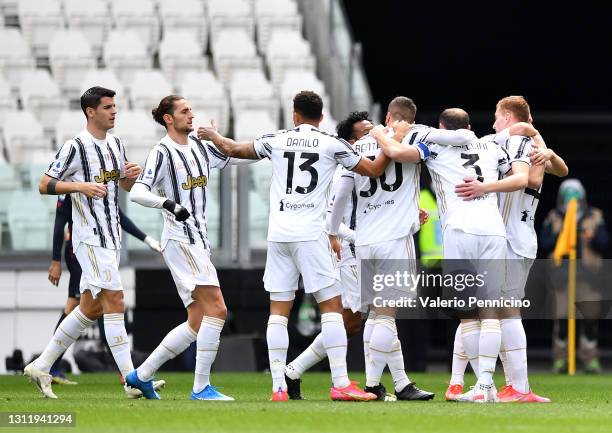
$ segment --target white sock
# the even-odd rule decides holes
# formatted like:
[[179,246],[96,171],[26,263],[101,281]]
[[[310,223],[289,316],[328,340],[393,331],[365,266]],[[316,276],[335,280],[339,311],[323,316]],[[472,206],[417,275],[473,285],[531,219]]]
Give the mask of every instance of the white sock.
[[479,343],[479,363],[478,382],[487,385],[492,384],[498,355],[500,350],[501,340],[501,334],[500,321],[497,319],[485,319],[481,321],[481,329]]
[[197,350],[193,391],[196,393],[201,392],[210,382],[209,380],[211,367],[216,357],[219,345],[220,335],[224,325],[225,320],[216,318],[204,316],[201,323],[197,336]]
[[514,389],[522,393],[526,393],[530,390],[528,379],[527,356],[526,346],[527,344],[525,331],[521,319],[518,318],[514,319],[506,319],[501,321],[501,338],[504,349],[510,375],[511,379],[511,384]]
[[387,363],[389,353],[392,349],[397,336],[394,317],[382,315],[378,315],[375,322],[374,328],[371,335],[369,348],[370,350],[370,357],[371,367],[367,373],[366,378],[366,386],[376,386],[380,383],[382,374]]
[[134,370],[134,368],[131,356],[129,341],[124,322],[124,313],[111,313],[109,314],[104,314],[104,328],[106,339],[118,368],[124,378],[129,373]]
[[333,386],[337,388],[343,388],[350,385],[350,381],[348,376],[346,360],[347,346],[347,337],[342,316],[340,313],[323,313],[321,316],[321,335],[326,352],[328,356],[332,379]]
[[144,381],[151,380],[158,369],[167,361],[174,358],[188,348],[191,343],[195,341],[197,337],[197,333],[186,322],[179,325],[167,334],[158,346],[137,370],[138,377]]
[[364,326],[363,337],[363,341],[364,357],[365,365],[366,377],[368,376],[368,372],[371,367],[370,354],[369,346],[370,344],[371,335],[375,325],[376,313],[375,311],[371,310],[366,321]]
[[502,332],[502,337],[500,346],[500,350],[499,357],[502,364],[505,381],[506,386],[512,386],[511,370],[510,372],[511,367],[508,361],[504,344],[504,321],[509,319],[500,319],[500,325]]
[[468,357],[464,349],[462,335],[462,325],[460,323],[456,330],[453,349],[452,370],[450,385],[455,385],[457,384],[464,385],[464,378],[465,370],[469,361]]
[[77,306],[58,326],[53,336],[42,353],[35,361],[36,368],[48,373],[53,364],[80,336],[81,332],[93,324],[94,322],[86,317]]
[[323,343],[323,337],[321,333],[319,333],[312,343],[296,358],[291,363],[287,365],[285,372],[290,379],[299,379],[306,371],[319,362],[324,359],[327,355],[325,347]]
[[466,322],[461,324],[461,336],[465,353],[466,353],[469,362],[475,375],[478,376],[479,368],[479,361],[478,357],[479,353],[479,343],[481,328],[481,321],[475,321],[473,322]]
[[388,364],[394,382],[395,390],[399,392],[407,386],[411,382],[405,371],[404,361],[401,343],[397,336],[397,330],[396,332],[396,337],[391,350],[388,356],[387,364]]
[[269,317],[266,336],[267,340],[270,368],[272,379],[272,388],[273,392],[280,390],[286,390],[287,386],[285,381],[284,376],[289,339],[287,330],[288,318],[280,315],[270,315]]

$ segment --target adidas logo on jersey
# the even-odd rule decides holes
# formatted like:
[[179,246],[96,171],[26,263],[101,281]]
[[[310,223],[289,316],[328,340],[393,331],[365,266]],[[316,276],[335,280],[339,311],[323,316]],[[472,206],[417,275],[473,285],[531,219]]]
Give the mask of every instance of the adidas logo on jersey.
[[199,187],[205,187],[207,184],[207,177],[204,175],[194,177],[190,175],[188,176],[187,177],[187,181],[180,186],[185,190],[188,190]]
[[118,169],[114,169],[109,171],[101,169],[99,175],[95,176],[94,180],[99,183],[107,183],[111,181],[117,182],[120,178],[120,172]]

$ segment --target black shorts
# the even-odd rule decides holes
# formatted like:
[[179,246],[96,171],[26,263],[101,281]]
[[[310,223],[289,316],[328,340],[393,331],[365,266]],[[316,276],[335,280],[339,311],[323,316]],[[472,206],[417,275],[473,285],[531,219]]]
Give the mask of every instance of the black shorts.
[[65,250],[65,260],[70,276],[68,288],[68,297],[71,298],[80,299],[80,282],[82,271],[77,259],[73,252],[71,243],[67,243]]

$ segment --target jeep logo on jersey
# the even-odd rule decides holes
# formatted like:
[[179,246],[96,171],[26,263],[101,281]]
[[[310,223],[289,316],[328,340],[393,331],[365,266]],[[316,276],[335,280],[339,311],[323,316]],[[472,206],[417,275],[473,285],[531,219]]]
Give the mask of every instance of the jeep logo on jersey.
[[207,184],[207,178],[205,175],[197,176],[199,177],[194,177],[190,175],[187,176],[187,181],[180,186],[185,190],[188,190],[199,187],[205,187]]
[[280,203],[280,207],[279,209],[280,211],[284,211],[307,209],[315,208],[315,207],[314,203],[297,203],[285,202],[285,199],[281,199],[279,203]]
[[99,175],[95,176],[94,180],[99,183],[107,183],[111,181],[117,182],[119,180],[120,176],[120,172],[118,169],[114,169],[109,171],[101,169]]

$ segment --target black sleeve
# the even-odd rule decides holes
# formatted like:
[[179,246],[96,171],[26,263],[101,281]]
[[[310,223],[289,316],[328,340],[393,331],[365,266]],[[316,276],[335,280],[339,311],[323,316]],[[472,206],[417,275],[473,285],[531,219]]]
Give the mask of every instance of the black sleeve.
[[52,253],[52,261],[61,261],[61,253],[64,242],[64,229],[66,225],[70,220],[70,218],[67,213],[65,209],[66,203],[61,203],[58,199],[58,205],[56,209],[54,228],[53,234]]
[[605,256],[607,250],[609,245],[609,234],[604,221],[598,225],[596,229],[593,237],[590,242],[590,247],[596,252],[604,256]]
[[146,234],[137,227],[132,220],[127,217],[119,207],[119,214],[120,224],[123,229],[129,234],[135,237],[144,242]]

